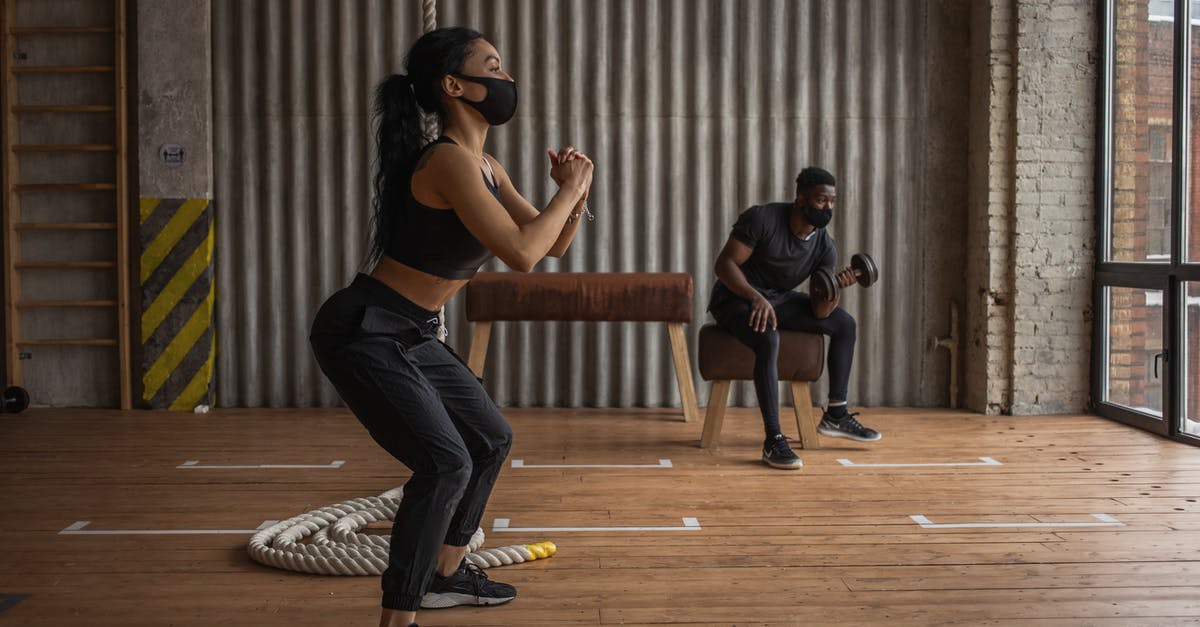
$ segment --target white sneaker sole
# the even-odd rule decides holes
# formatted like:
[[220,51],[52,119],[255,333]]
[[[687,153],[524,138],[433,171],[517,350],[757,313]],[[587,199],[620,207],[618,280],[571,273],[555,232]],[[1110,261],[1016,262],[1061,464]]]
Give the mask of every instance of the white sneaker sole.
[[786,464],[771,461],[765,454],[761,460],[770,467],[778,469],[793,470],[803,467],[802,460],[797,459],[794,463]]
[[818,432],[822,435],[830,437],[836,437],[849,439],[861,442],[874,442],[882,439],[882,434],[878,434],[875,438],[865,438],[846,433],[839,430],[827,429],[818,428]]
[[457,593],[443,593],[427,592],[421,599],[421,609],[440,609],[464,605],[473,606],[483,606],[503,604],[512,600],[516,597],[479,597],[472,595]]

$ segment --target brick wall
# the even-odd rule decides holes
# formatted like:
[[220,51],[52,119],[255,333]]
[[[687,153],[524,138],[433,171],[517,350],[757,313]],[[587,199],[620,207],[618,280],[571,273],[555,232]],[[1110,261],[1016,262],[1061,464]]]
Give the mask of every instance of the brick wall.
[[1014,236],[1013,245],[1014,283],[1013,395],[1011,411],[1016,414],[1078,412],[1087,406],[1090,386],[1091,304],[1094,255],[1094,205],[1095,122],[1097,66],[1096,3],[1089,0],[1023,0],[1018,7]]
[[1095,3],[1087,0],[997,0],[973,5],[973,25],[987,29],[988,37],[975,37],[973,54],[985,53],[989,63],[986,73],[974,72],[971,90],[973,129],[986,122],[987,136],[977,130],[970,143],[971,228],[968,234],[968,286],[965,401],[969,408],[990,413],[1036,414],[1084,411],[1088,403],[1090,378],[1092,268],[1094,263],[1094,182],[1097,39]]

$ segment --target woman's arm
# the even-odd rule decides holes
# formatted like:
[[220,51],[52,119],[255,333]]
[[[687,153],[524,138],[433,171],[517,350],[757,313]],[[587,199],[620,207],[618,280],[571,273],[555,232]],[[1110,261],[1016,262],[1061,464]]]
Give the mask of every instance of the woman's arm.
[[572,210],[572,215],[548,253],[547,256],[559,258],[565,254],[571,244],[583,221],[584,205],[586,198],[582,198],[575,206]]
[[480,175],[480,165],[477,158],[459,146],[442,146],[430,151],[428,161],[419,173],[431,183],[435,193],[454,209],[468,230],[508,266],[517,271],[527,272],[550,251],[562,232],[573,209],[584,196],[590,183],[591,161],[580,159],[564,164],[564,183],[544,210],[525,222],[519,222],[510,215],[506,207],[491,194]]
[[[512,183],[505,169],[492,157],[486,155],[495,172],[501,201],[508,213],[517,224],[525,224],[536,218],[540,213],[529,201],[522,196]],[[587,195],[586,191],[573,208],[571,217],[546,255],[552,257],[562,257],[569,247],[582,222],[581,216]],[[551,161],[554,165],[555,156],[552,151]]]

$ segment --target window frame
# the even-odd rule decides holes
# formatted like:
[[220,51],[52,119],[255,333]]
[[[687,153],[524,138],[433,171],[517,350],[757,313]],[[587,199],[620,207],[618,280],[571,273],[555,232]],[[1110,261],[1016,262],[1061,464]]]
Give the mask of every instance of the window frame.
[[[1114,147],[1114,109],[1116,12],[1118,0],[1103,0],[1099,13],[1099,71],[1097,90],[1097,149],[1096,154],[1097,244],[1093,288],[1092,409],[1099,415],[1177,440],[1200,446],[1200,437],[1183,433],[1184,365],[1184,282],[1200,282],[1200,260],[1187,260],[1190,153],[1200,147],[1191,145],[1191,80],[1200,80],[1200,70],[1192,77],[1191,56],[1193,30],[1200,29],[1200,19],[1193,25],[1192,4],[1197,0],[1175,0],[1173,23],[1172,111],[1171,140],[1170,260],[1112,261],[1112,243]],[[1167,356],[1163,381],[1163,413],[1162,420],[1107,401],[1108,319],[1107,287],[1141,288],[1163,291],[1163,348]]]

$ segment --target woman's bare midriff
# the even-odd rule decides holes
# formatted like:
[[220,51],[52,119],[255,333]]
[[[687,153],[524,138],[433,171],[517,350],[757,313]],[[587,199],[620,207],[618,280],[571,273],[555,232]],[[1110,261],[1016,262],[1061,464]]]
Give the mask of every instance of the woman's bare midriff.
[[456,293],[469,282],[469,279],[446,279],[416,269],[386,256],[381,257],[370,276],[382,282],[412,302],[430,311],[437,311]]

